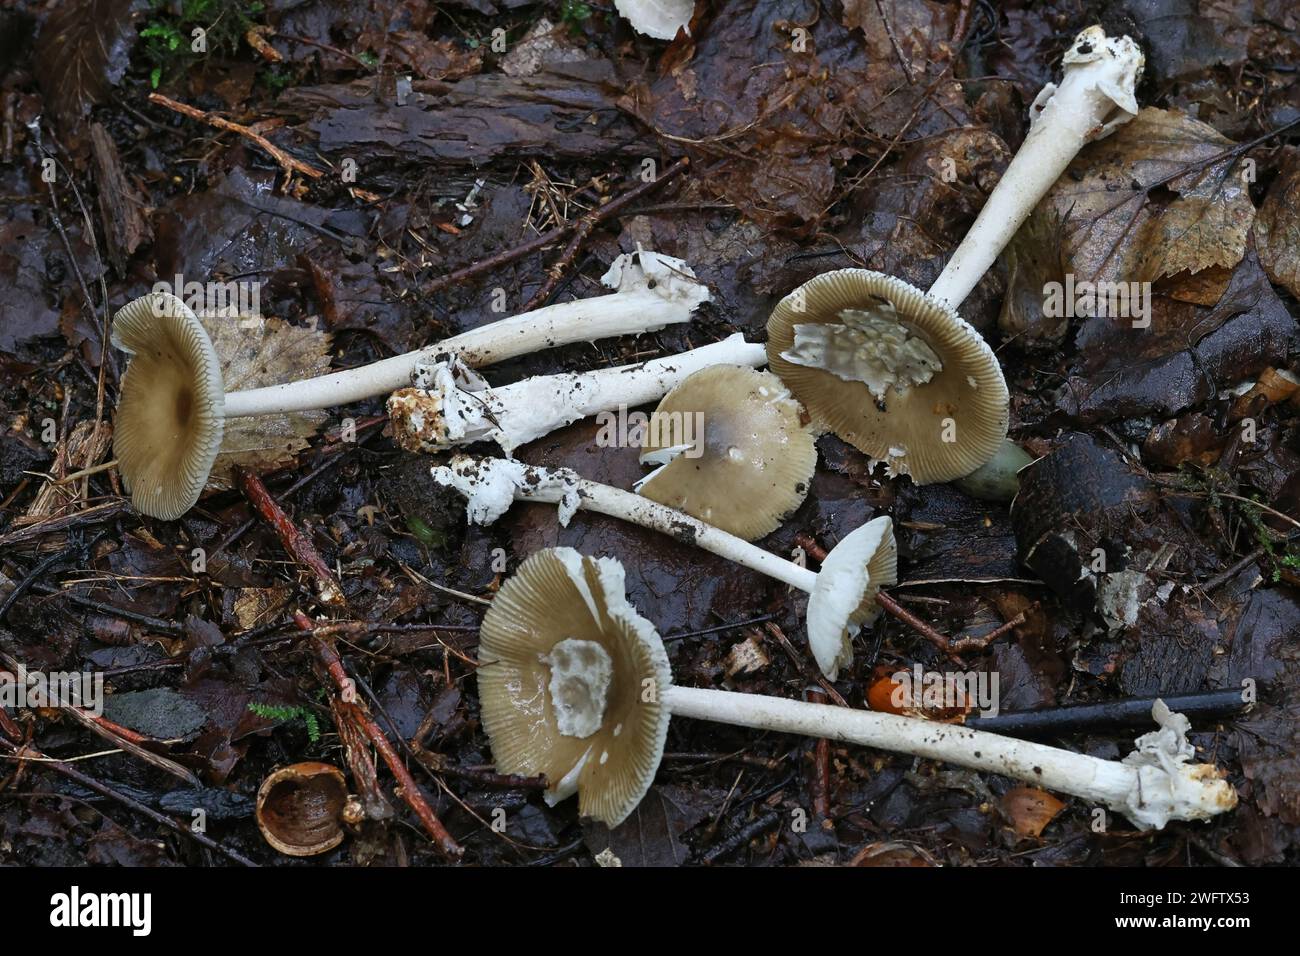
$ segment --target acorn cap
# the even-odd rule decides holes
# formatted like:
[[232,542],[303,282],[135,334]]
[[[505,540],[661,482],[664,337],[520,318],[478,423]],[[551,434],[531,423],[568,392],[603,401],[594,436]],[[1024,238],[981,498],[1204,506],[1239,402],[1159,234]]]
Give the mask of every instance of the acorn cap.
[[[806,497],[816,465],[816,448],[802,408],[776,376],[749,367],[720,365],[707,367],[688,376],[662,399],[647,428],[640,459],[662,466],[640,482],[637,490],[643,495],[751,542],[771,532]],[[684,434],[692,437],[691,446],[682,450],[671,444]],[[703,427],[690,432],[677,425],[700,421]]]
[[769,365],[816,420],[875,460],[886,462],[892,474],[909,474],[917,484],[944,482],[969,474],[992,457],[1007,434],[1009,393],[996,357],[978,332],[948,307],[901,280],[868,270],[846,269],[821,274],[783,298],[767,321]]
[[840,666],[847,665],[852,659],[852,639],[863,625],[872,622],[880,611],[874,597],[881,588],[897,583],[897,554],[891,519],[883,515],[866,523],[845,537],[824,559],[808,603],[806,622],[809,645],[820,668],[828,679],[835,680]]
[[549,783],[548,802],[556,802],[578,792],[581,814],[613,826],[623,821],[650,788],[663,752],[671,712],[660,703],[672,682],[668,660],[657,631],[625,600],[623,567],[614,559],[585,557],[570,548],[552,548],[535,553],[501,586],[480,628],[478,685],[482,717],[498,771],[528,775],[545,774]]
[[130,302],[115,314],[112,329],[112,344],[131,355],[119,389],[113,449],[125,486],[131,492],[134,508],[149,516],[169,520],[179,517],[198,501],[220,447],[223,433],[224,388],[218,357],[199,319],[181,300],[167,293],[153,293]]

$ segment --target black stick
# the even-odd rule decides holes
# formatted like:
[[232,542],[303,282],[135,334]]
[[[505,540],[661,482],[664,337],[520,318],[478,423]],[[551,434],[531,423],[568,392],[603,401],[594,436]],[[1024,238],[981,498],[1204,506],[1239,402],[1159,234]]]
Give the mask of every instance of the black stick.
[[1248,707],[1239,688],[1158,697],[1128,698],[1104,702],[1070,705],[1017,712],[1001,713],[996,716],[982,717],[975,713],[964,722],[967,727],[1015,737],[1034,737],[1124,727],[1154,726],[1150,711],[1155,700],[1161,699],[1173,710],[1183,714],[1192,720],[1227,717],[1241,713]]

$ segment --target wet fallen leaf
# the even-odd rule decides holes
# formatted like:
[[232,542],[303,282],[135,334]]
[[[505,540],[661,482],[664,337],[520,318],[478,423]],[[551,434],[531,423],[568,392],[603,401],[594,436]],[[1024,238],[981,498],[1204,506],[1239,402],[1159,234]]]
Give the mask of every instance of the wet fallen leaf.
[[[1179,111],[1147,107],[1112,135],[1086,146],[1034,211],[1037,222],[1021,229],[1013,245],[1021,257],[1033,258],[1032,243],[1059,236],[1062,270],[1073,274],[1076,281],[1143,282],[1217,266],[1234,267],[1245,255],[1247,234],[1255,216],[1239,157],[1221,156],[1235,145],[1209,126]],[[1024,276],[1027,283],[1040,276]]]
[[[327,372],[330,364],[330,335],[314,327],[294,326],[275,317],[261,318],[233,317],[206,317],[203,321],[222,364],[223,380],[227,391],[242,390],[312,377]],[[283,414],[227,419],[221,447],[209,480],[209,488],[227,489],[233,486],[233,472],[237,465],[261,474],[287,462],[308,445],[307,440],[330,416],[327,411],[308,411]]]
[[1295,296],[1300,297],[1300,150],[1290,149],[1280,174],[1270,188],[1260,209],[1254,228],[1256,244],[1261,264],[1273,282],[1283,286]]
[[1042,832],[1065,807],[1064,803],[1046,791],[1028,786],[1017,786],[1006,792],[999,801],[999,810],[1018,836],[1022,838],[1038,838]]
[[583,838],[593,855],[607,854],[604,865],[618,865],[626,867],[673,867],[683,865],[691,850],[681,839],[684,833],[715,812],[724,795],[714,790],[691,790],[669,785],[655,785],[647,794],[630,816],[617,827],[611,829],[603,824],[588,820],[583,822]]

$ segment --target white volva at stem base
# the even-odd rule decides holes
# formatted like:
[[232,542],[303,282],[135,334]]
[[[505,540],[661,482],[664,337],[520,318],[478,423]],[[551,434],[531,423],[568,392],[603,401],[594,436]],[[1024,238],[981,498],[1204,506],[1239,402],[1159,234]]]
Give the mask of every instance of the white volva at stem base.
[[1128,37],[1108,38],[1099,25],[1082,30],[1063,59],[1064,74],[1060,87],[1046,86],[1031,106],[1031,129],[970,229],[928,293],[956,310],[987,271],[1035,207],[1086,143],[1104,136],[1137,113],[1134,87],[1144,64],[1139,46]]
[[394,420],[409,433],[398,437],[404,448],[434,451],[488,439],[497,442],[508,456],[515,448],[600,411],[634,408],[659,399],[695,371],[714,365],[760,366],[767,362],[764,345],[746,343],[739,333],[719,342],[675,355],[636,364],[587,372],[537,376],[504,387],[472,389],[456,384],[454,376],[435,376],[434,391],[403,390],[390,399],[390,413],[396,411]]
[[689,319],[693,308],[648,292],[622,292],[547,307],[488,324],[424,348],[360,367],[305,380],[226,394],[225,411],[226,418],[312,410],[351,403],[409,386],[416,363],[447,353],[457,354],[467,365],[482,366],[553,347],[657,329]]
[[1161,828],[1169,819],[1200,820],[1232,808],[1236,801],[1235,791],[1210,766],[1185,763],[1185,742],[1179,733],[1168,737],[1171,722],[1181,721],[1185,733],[1186,718],[1164,711],[1161,730],[1140,738],[1133,763],[1104,760],[1056,748],[961,727],[914,718],[759,695],[672,686],[662,696],[672,714],[751,728],[800,734],[908,754],[1011,777],[1108,807],[1144,828]]

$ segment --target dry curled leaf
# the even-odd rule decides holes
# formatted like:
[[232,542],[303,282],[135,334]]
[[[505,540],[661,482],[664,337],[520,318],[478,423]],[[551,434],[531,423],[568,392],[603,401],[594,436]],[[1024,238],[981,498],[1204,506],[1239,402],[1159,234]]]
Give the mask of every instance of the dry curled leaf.
[[[257,320],[205,317],[203,321],[221,362],[226,391],[245,390],[319,375],[328,372],[330,335],[314,327],[294,326],[274,317]],[[232,471],[238,465],[259,474],[286,463],[308,444],[306,439],[315,433],[328,416],[323,410],[227,419],[221,449],[209,479],[209,488],[232,488]]]

